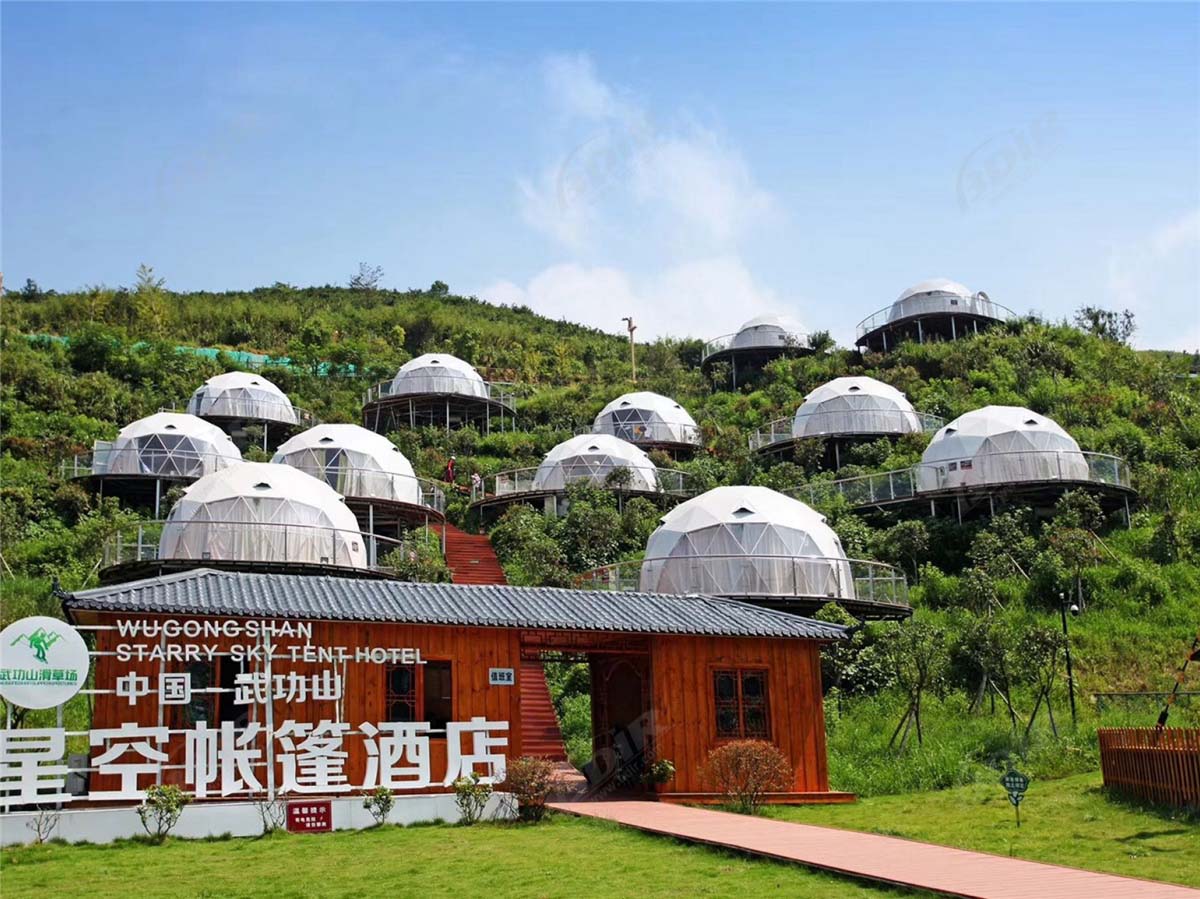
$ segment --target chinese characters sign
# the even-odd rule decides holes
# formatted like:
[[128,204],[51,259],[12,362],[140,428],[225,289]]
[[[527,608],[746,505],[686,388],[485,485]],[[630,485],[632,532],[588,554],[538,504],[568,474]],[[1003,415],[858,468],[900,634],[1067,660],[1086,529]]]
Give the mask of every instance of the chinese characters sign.
[[[168,743],[172,732],[165,727],[127,723],[118,728],[91,730],[93,775],[116,778],[115,789],[91,790],[85,798],[66,794],[66,731],[60,728],[0,730],[0,807],[77,801],[140,801],[148,782],[170,767],[181,767],[184,787],[199,799],[284,794],[330,795],[384,787],[402,792],[451,785],[457,779],[477,772],[482,782],[495,784],[505,780],[508,723],[475,717],[467,721],[446,724],[446,766],[434,776],[430,751],[431,726],[428,722],[361,723],[355,731],[347,723],[324,720],[314,725],[288,720],[269,733],[259,722],[237,729],[230,721],[212,729],[204,722],[183,732],[183,765],[173,765]],[[368,758],[362,783],[351,783],[346,772],[348,740],[359,739]],[[272,759],[280,774],[275,785]]]
[[292,833],[301,832],[328,832],[332,830],[332,803],[328,801],[310,801],[301,802],[289,802],[287,806],[287,830]]

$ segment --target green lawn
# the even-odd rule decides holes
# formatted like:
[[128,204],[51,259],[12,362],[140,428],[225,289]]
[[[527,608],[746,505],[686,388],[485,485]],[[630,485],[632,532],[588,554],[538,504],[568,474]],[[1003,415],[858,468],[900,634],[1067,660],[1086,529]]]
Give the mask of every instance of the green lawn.
[[[277,835],[270,838],[215,841],[173,841],[160,848],[132,842],[110,846],[50,845],[5,850],[0,856],[0,894],[5,898],[77,895],[83,887],[93,897],[255,896],[270,897],[413,895],[575,896],[584,893],[621,897],[758,895],[768,890],[793,897],[891,897],[913,894],[859,883],[789,865],[747,858],[644,834],[598,821],[555,815],[541,825],[484,824],[471,828],[436,825],[317,835]],[[1108,800],[1101,794],[1098,775],[1088,774],[1052,781],[1034,781],[1026,797],[1020,831],[1000,785],[978,784],[941,791],[869,798],[852,805],[769,809],[769,814],[788,820],[888,834],[966,848],[1200,887],[1200,826],[1193,819],[1141,809]]]
[[46,845],[5,850],[0,857],[0,894],[6,899],[81,895],[93,897],[270,897],[469,896],[558,897],[596,895],[609,897],[756,896],[769,892],[790,897],[886,899],[917,894],[867,885],[785,864],[750,859],[643,834],[601,822],[556,815],[538,826],[484,824],[469,828],[440,825],[315,835],[279,835],[264,839],[234,839],[223,841],[173,841],[159,848],[131,842],[110,846]]
[[1200,823],[1181,814],[1157,813],[1107,799],[1102,792],[1099,774],[1095,773],[1032,783],[1022,806],[1022,826],[1017,830],[1012,808],[999,784],[974,784],[942,791],[873,797],[845,806],[775,808],[768,811],[770,815],[788,820],[906,837],[918,840],[1106,872],[1200,887]]

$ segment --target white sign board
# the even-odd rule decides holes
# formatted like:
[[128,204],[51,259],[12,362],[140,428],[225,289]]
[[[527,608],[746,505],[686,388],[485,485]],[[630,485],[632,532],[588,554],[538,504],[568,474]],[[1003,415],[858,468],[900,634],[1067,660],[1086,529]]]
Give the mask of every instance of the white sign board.
[[69,700],[83,687],[87,679],[90,662],[87,645],[74,627],[61,620],[43,616],[33,616],[18,620],[0,632],[0,696],[14,705],[31,709],[52,708]]

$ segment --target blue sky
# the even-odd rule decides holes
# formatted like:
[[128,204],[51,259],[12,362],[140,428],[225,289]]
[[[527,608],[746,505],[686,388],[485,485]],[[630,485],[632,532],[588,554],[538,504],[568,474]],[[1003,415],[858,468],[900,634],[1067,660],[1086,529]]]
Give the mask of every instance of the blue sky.
[[582,5],[2,4],[2,262],[10,288],[30,277],[57,289],[130,283],[139,263],[148,262],[176,289],[246,288],[271,283],[345,283],[363,260],[384,267],[387,287],[424,286],[439,278],[460,291],[617,331],[629,313],[641,323],[640,335],[716,336],[761,312],[781,311],[849,343],[856,322],[926,277],[952,277],[1018,311],[1065,317],[1084,302],[1136,311],[1141,346],[1195,349],[1200,337],[1200,4],[729,5]]

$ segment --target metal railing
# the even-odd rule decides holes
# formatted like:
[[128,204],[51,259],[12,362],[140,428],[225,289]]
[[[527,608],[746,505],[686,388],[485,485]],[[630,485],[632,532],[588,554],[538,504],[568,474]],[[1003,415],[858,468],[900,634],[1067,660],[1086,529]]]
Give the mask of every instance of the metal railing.
[[208,408],[204,411],[194,411],[190,400],[181,410],[178,405],[162,406],[157,411],[190,414],[203,419],[214,418],[225,418],[302,426],[306,429],[322,423],[311,411],[288,402],[239,398],[218,398],[207,404]]
[[[758,339],[751,333],[739,331],[717,337],[705,342],[702,352],[702,362],[712,355],[731,349],[747,349],[804,348],[808,346],[808,335],[801,333],[782,333],[772,331]],[[744,339],[739,341],[739,336]]]
[[[633,466],[606,466],[591,471],[571,470],[556,472],[552,478],[538,480],[539,466],[508,470],[483,478],[480,485],[472,485],[471,502],[494,498],[524,494],[562,491],[570,484],[592,480],[597,488],[643,494],[662,494],[682,497],[691,496],[695,491],[690,486],[691,476],[686,472],[672,469],[654,468],[643,471]],[[612,473],[627,469],[632,476],[628,483],[621,483]],[[654,483],[655,487],[649,490],[635,485],[639,483]]]
[[389,502],[399,502],[423,506],[440,514],[445,513],[445,492],[435,481],[413,475],[341,465],[335,463],[323,466],[280,460],[277,464],[289,465],[326,483],[345,498],[368,502],[374,500]]
[[[933,433],[940,429],[945,423],[941,417],[925,413],[896,410],[864,410],[859,413],[848,411],[819,412],[803,417],[804,432],[800,437],[811,438],[845,436],[899,434],[914,432]],[[753,432],[749,438],[749,446],[752,451],[797,439],[793,432],[794,417],[775,419],[768,425]],[[854,427],[851,420],[859,416],[870,426]]]
[[701,556],[657,557],[618,563],[593,569],[578,577],[580,587],[607,591],[689,593],[730,597],[809,597],[872,603],[903,608],[909,608],[908,588],[905,574],[892,566],[874,561],[831,557],[754,554],[714,554]]
[[922,463],[908,468],[838,480],[810,482],[787,492],[810,505],[820,505],[840,496],[853,506],[869,505],[906,500],[918,496],[990,485],[1011,486],[1038,483],[1093,483],[1131,489],[1129,464],[1117,456],[1079,451],[1027,451],[1021,452],[985,454],[971,459],[933,463]]
[[595,433],[609,435],[633,444],[675,443],[699,446],[703,443],[701,430],[698,425],[676,424],[661,422],[645,423],[617,422],[608,417],[598,426],[581,426],[575,430],[576,436]]
[[243,461],[240,456],[236,458],[220,454],[178,449],[172,450],[134,446],[115,448],[107,441],[97,441],[92,451],[61,460],[59,466],[60,476],[65,479],[105,475],[124,475],[179,479],[193,479]]
[[282,524],[245,521],[172,520],[168,519],[143,522],[118,529],[103,544],[101,568],[135,563],[161,561],[209,563],[295,564],[370,570],[390,574],[393,569],[387,565],[389,555],[398,550],[411,550],[410,542],[362,532],[312,525]]
[[862,320],[856,327],[856,339],[885,325],[900,322],[923,315],[955,315],[985,317],[1003,321],[1019,318],[1014,311],[980,294],[968,297],[942,293],[932,293],[928,295],[917,295],[888,305]]
[[431,376],[415,375],[400,388],[396,387],[394,378],[382,381],[366,390],[362,397],[362,405],[390,398],[417,397],[424,395],[454,395],[466,398],[491,401],[512,409],[515,395],[514,386],[511,382],[489,382],[440,372]]

